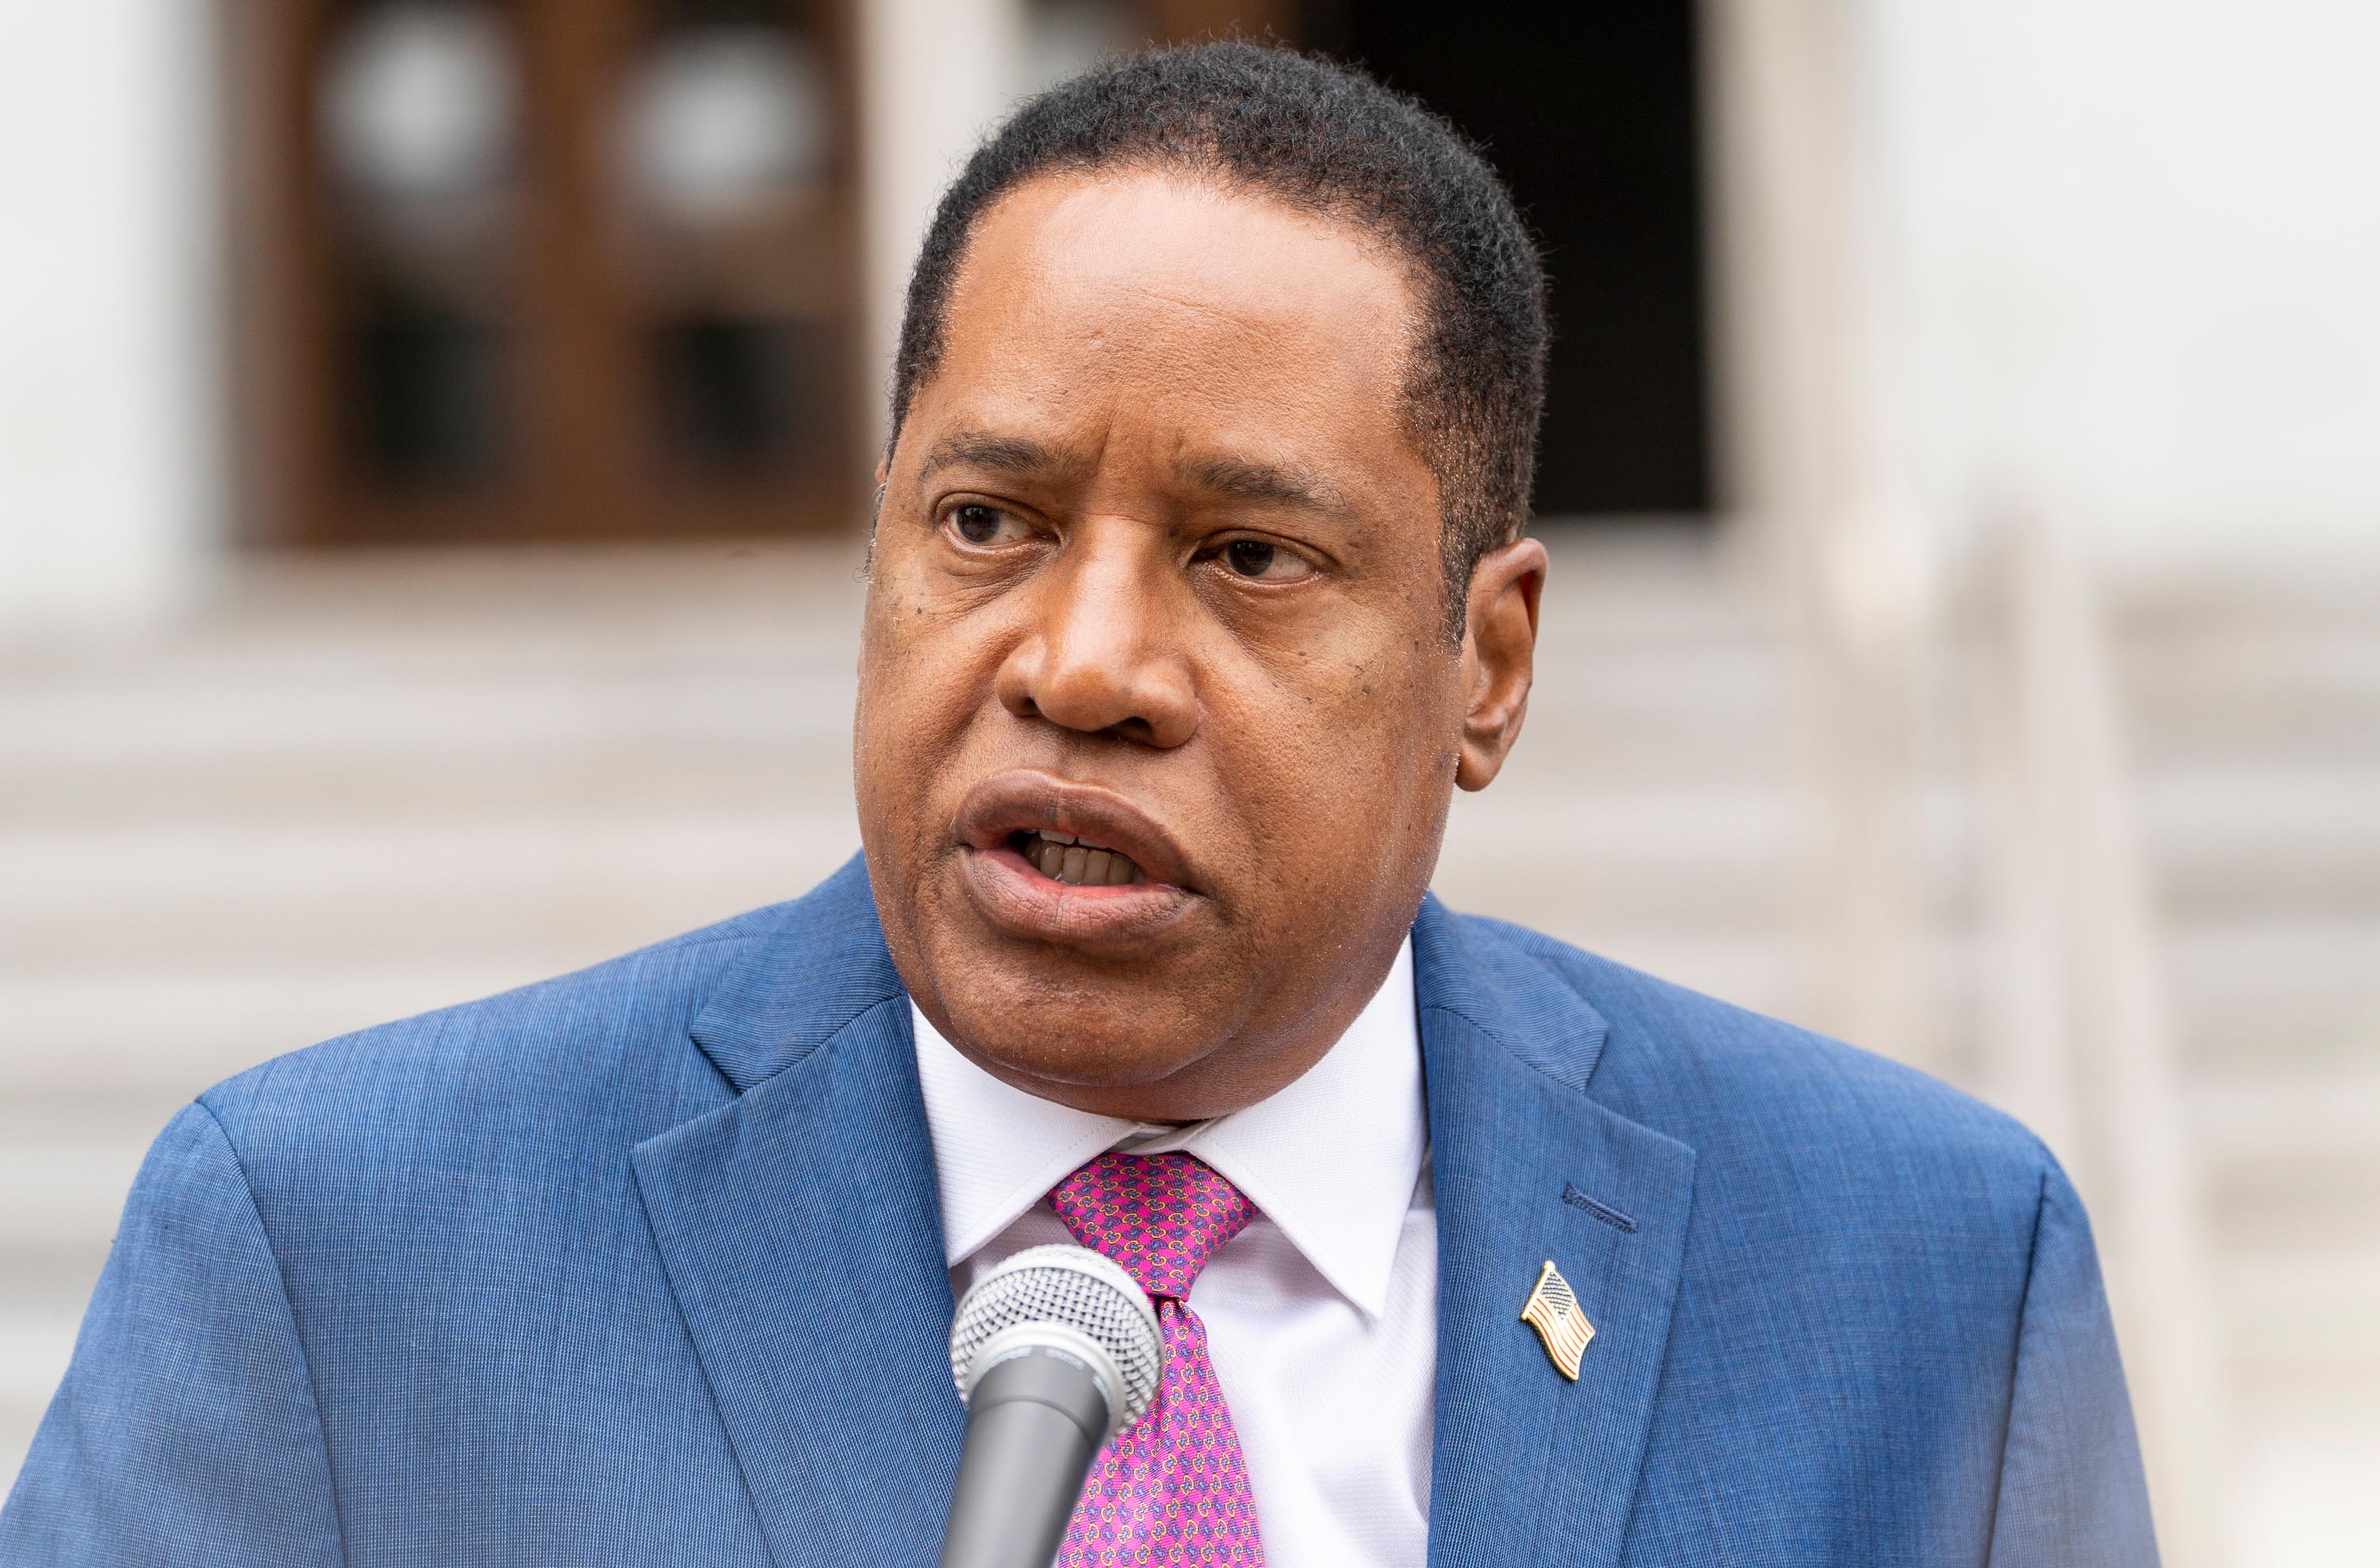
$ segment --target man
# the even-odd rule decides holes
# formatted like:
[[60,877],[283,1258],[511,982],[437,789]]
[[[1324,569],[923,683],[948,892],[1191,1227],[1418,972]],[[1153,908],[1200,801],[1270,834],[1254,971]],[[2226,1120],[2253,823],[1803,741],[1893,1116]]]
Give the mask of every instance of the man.
[[1451,789],[1488,785],[1523,725],[1545,553],[1522,536],[1546,343],[1537,260],[1500,187],[1449,128],[1362,78],[1296,55],[1229,43],[1121,62],[1036,100],[976,156],[942,204],[912,284],[871,562],[855,744],[864,855],[811,894],[559,981],[298,1052],[212,1090],[168,1126],[140,1178],[69,1372],[0,1528],[6,1563],[858,1563],[932,1559],[963,1428],[944,1352],[954,1289],[1025,1245],[1071,1238],[1115,1256],[1157,1296],[1170,1362],[1159,1407],[1099,1457],[1062,1557],[1068,1563],[2139,1563],[2155,1557],[2130,1418],[2083,1216],[2055,1162],[2022,1128],[1911,1073],[1426,898]]

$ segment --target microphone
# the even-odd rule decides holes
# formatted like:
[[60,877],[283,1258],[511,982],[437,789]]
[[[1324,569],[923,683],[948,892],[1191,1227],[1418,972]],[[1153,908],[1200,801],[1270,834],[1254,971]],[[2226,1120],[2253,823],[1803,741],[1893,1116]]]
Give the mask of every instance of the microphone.
[[1093,1250],[1071,1245],[1045,1245],[1018,1252],[977,1281],[959,1306],[950,1340],[953,1379],[969,1417],[940,1563],[941,1568],[1050,1568],[1097,1452],[1108,1440],[1140,1417],[1155,1397],[1164,1361],[1159,1321],[1149,1299],[1123,1269]]

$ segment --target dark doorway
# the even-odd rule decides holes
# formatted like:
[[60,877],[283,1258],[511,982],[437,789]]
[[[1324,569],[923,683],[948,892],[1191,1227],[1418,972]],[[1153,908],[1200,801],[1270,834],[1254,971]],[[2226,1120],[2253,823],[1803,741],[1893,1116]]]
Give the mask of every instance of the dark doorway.
[[1302,31],[1308,45],[1357,63],[1436,108],[1486,147],[1547,250],[1555,334],[1536,506],[1540,515],[1702,514],[1710,506],[1695,8],[1691,0],[1451,9],[1427,0],[1310,0]]
[[244,421],[251,537],[261,542],[339,544],[673,538],[853,530],[866,516],[855,400],[860,241],[853,0],[276,0],[231,6]]

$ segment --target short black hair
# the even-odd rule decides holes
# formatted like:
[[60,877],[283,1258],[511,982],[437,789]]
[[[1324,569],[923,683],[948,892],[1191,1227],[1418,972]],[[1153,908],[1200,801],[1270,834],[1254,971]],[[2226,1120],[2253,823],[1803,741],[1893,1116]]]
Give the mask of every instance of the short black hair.
[[975,152],[939,204],[911,278],[894,365],[890,439],[896,440],[917,389],[938,367],[951,293],[975,225],[1002,195],[1038,176],[1124,167],[1178,170],[1265,194],[1298,209],[1343,218],[1387,239],[1419,273],[1424,336],[1407,383],[1407,434],[1432,471],[1441,495],[1441,543],[1452,628],[1461,627],[1463,593],[1481,555],[1518,536],[1526,520],[1544,394],[1548,328],[1541,257],[1504,187],[1475,145],[1439,115],[1354,68],[1291,49],[1231,40],[1156,50],[1108,62],[1028,100]]

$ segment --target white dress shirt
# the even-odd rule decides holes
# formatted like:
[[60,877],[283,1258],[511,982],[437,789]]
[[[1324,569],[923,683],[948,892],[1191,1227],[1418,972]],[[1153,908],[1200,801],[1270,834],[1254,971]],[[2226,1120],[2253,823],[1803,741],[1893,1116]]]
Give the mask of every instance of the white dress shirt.
[[1435,1354],[1437,1245],[1410,939],[1378,992],[1316,1067],[1268,1100],[1226,1116],[1185,1126],[1154,1126],[1069,1109],[1002,1083],[965,1058],[912,1006],[920,1081],[938,1168],[947,1258],[960,1293],[982,1271],[1028,1246],[1073,1240],[1046,1200],[1050,1188],[1101,1151],[1190,1151],[1232,1181],[1260,1212],[1205,1266],[1187,1301],[1207,1326],[1210,1353],[1246,1460],[1269,1568],[1359,1564],[1415,1568],[1426,1557]]

